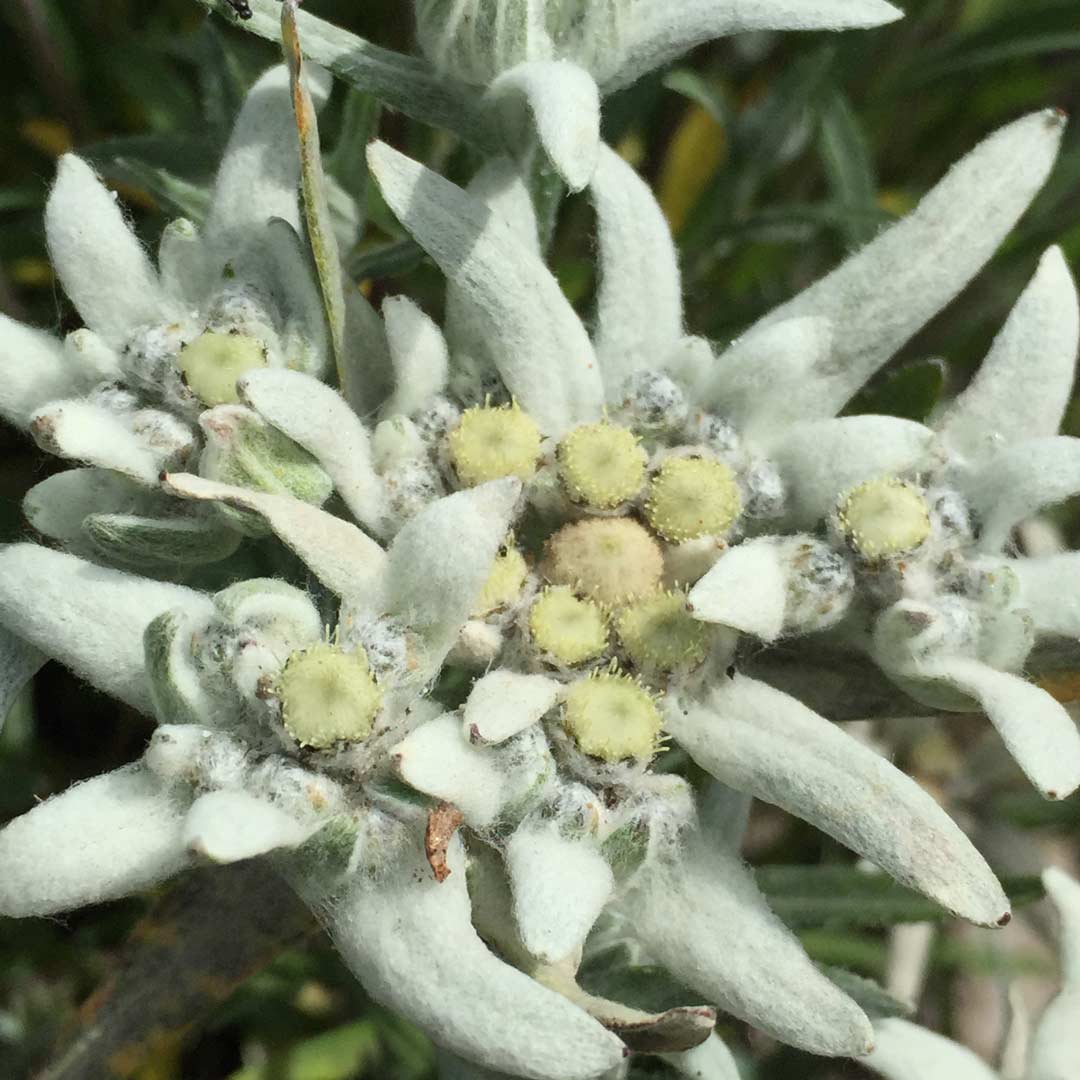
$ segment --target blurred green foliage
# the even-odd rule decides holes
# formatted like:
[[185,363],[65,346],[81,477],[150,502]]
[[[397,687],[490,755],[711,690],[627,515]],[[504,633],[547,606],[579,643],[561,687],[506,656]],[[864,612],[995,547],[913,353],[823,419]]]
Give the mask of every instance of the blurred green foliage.
[[[1069,0],[906,0],[907,20],[868,34],[754,36],[710,46],[608,102],[605,133],[656,187],[679,237],[691,330],[728,340],[909,208],[946,168],[993,128],[1028,110],[1049,106],[1080,111],[1080,4]],[[0,311],[58,330],[76,325],[46,262],[40,215],[57,154],[73,146],[89,156],[116,187],[149,245],[169,218],[203,214],[206,190],[245,87],[275,57],[273,47],[206,17],[193,0],[0,0],[0,99]],[[418,1080],[432,1076],[433,1051],[414,1030],[370,1003],[326,946],[287,953],[228,1000],[205,1033],[141,1070],[142,1080],[346,1080],[353,1077]],[[1054,178],[989,268],[851,407],[921,419],[968,378],[1047,244],[1061,242],[1074,266],[1080,266],[1080,125],[1072,125]],[[44,1064],[55,1041],[77,1024],[76,1007],[95,989],[144,903],[133,901],[78,913],[64,922],[0,922],[0,1077],[19,1080]],[[17,708],[0,740],[0,821],[23,811],[37,798],[137,756],[149,732],[147,721],[93,693],[51,664]],[[805,865],[771,874],[804,874],[800,895],[785,901],[815,960],[881,977],[886,943],[861,905],[827,903],[841,885],[804,876],[811,863],[850,879],[849,856],[807,827],[764,810],[753,859]],[[445,136],[378,109],[361,95],[340,93],[322,121],[337,179],[353,192],[364,191],[361,146],[375,122],[384,136],[460,181],[470,175],[476,160]],[[436,315],[441,303],[440,279],[369,190],[368,228],[349,257],[350,270],[379,294],[408,290]],[[551,259],[569,295],[586,307],[593,289],[591,210],[575,197],[550,224]],[[411,16],[407,0],[308,0],[313,13],[387,47],[411,50]],[[4,540],[24,532],[18,505],[24,492],[54,467],[22,437],[0,432],[0,528]],[[927,998],[940,1021],[956,974],[1040,964],[946,936],[935,952]],[[985,812],[1025,829],[1080,833],[1077,805],[1046,804],[1007,783]],[[862,1070],[759,1044],[746,1075],[765,1080],[858,1077]],[[662,1064],[635,1065],[637,1076],[671,1075]],[[875,896],[880,903],[913,903],[902,895]],[[1080,407],[1073,405],[1070,430],[1080,433]],[[918,903],[904,917],[930,917]],[[728,1029],[742,1055],[743,1033]]]

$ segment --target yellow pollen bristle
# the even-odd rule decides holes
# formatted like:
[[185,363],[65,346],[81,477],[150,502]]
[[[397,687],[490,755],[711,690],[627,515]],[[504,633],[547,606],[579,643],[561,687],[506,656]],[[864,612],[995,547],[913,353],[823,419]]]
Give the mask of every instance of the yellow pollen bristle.
[[572,684],[565,696],[563,722],[566,730],[583,753],[610,763],[628,759],[648,759],[658,748],[662,723],[660,711],[653,696],[634,679],[613,670],[600,673]]
[[548,540],[543,568],[546,577],[554,584],[570,586],[603,604],[612,606],[648,595],[659,588],[664,568],[662,552],[656,541],[642,525],[628,518],[597,518],[566,525]]
[[636,496],[643,485],[648,457],[631,430],[605,422],[575,428],[560,444],[558,452],[559,474],[570,497],[576,501],[597,509],[610,509]]
[[664,539],[679,543],[705,536],[722,536],[730,529],[741,511],[741,497],[734,473],[725,463],[705,458],[673,458],[666,461],[650,484],[646,512],[650,524]]
[[557,587],[546,590],[534,603],[529,615],[529,629],[535,643],[542,651],[561,663],[571,665],[582,663],[600,656],[608,646],[608,628],[604,612],[596,603],[576,597],[568,587]]
[[682,592],[666,592],[645,599],[623,610],[616,621],[616,633],[629,658],[641,668],[665,671],[698,666],[709,653],[710,627],[693,618],[686,609],[686,595]]
[[526,481],[534,475],[541,452],[541,434],[535,422],[515,404],[502,407],[478,406],[465,411],[457,427],[449,434],[450,457],[463,487],[472,487],[501,478],[514,476]]
[[921,492],[914,486],[894,477],[885,477],[866,482],[854,488],[839,500],[836,517],[839,525],[852,547],[867,560],[875,560],[914,551],[926,540],[931,531],[929,508]]

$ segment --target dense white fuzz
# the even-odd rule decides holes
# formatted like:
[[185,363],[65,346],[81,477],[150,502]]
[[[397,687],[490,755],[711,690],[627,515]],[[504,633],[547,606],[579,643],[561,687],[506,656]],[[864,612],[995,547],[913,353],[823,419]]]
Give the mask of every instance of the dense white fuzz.
[[392,211],[448,277],[471,301],[492,355],[509,390],[549,436],[557,437],[577,424],[599,419],[604,399],[599,371],[589,338],[557,282],[540,258],[522,246],[512,226],[479,200],[383,143],[375,142],[368,150],[369,164]]
[[48,401],[68,395],[75,389],[73,375],[66,361],[61,343],[49,334],[23,325],[0,313],[0,416],[19,427],[26,428],[34,412]]
[[915,470],[926,461],[933,439],[932,433],[923,425],[894,417],[867,415],[799,424],[792,428],[780,429],[770,445],[770,454],[789,488],[788,519],[796,527],[812,527],[833,508],[840,495],[861,483],[881,476],[901,474]]
[[728,550],[690,592],[688,599],[688,611],[700,621],[722,625],[754,635],[767,642],[775,640],[783,630],[787,598],[787,574],[781,547],[774,538],[765,537],[744,542]]
[[680,1053],[661,1055],[662,1059],[672,1066],[679,1074],[691,1080],[740,1080],[740,1074],[735,1060],[730,1051],[720,1037],[714,1033],[705,1042],[691,1050]]
[[23,500],[23,513],[32,527],[45,536],[77,546],[85,539],[82,527],[86,516],[96,513],[124,513],[147,512],[162,507],[167,500],[164,496],[116,472],[94,468],[73,468],[50,476],[29,490]]
[[920,677],[939,680],[955,687],[977,701],[1001,736],[1010,753],[1031,781],[1046,798],[1065,799],[1080,786],[1080,732],[1067,711],[1049,693],[1019,677],[970,659],[950,658],[922,664],[918,670]]
[[210,610],[210,602],[204,595],[187,588],[137,577],[94,565],[80,559],[31,544],[13,544],[0,548],[0,623],[68,667],[91,684],[147,713],[152,710],[143,654],[143,633],[148,624],[160,613],[175,608],[194,612]]
[[499,549],[506,536],[521,489],[520,481],[508,477],[435,501],[408,522],[394,538],[386,565],[390,612],[406,621],[422,638],[426,653],[417,676],[422,679],[435,674],[463,625],[475,609]]
[[548,963],[556,963],[574,955],[583,945],[586,937],[611,896],[614,886],[612,871],[591,835],[575,839],[563,835],[559,820],[540,820],[525,822],[512,834],[507,844],[505,858],[513,895],[515,917],[522,941],[531,954]]
[[465,853],[460,838],[453,837],[447,851],[448,879],[438,884],[419,844],[411,840],[381,875],[354,875],[348,892],[331,908],[330,931],[344,958],[373,997],[417,1023],[442,1047],[471,1061],[529,1080],[593,1080],[623,1062],[623,1044],[571,1002],[493,956],[473,929],[465,869]]
[[79,784],[35,807],[0,830],[0,914],[10,916],[47,915],[120,897],[154,885],[182,869],[189,860],[180,836],[189,799],[165,786],[143,766],[130,766]]
[[828,365],[788,389],[790,408],[804,408],[803,415],[830,415],[838,412],[859,387],[931,318],[961,291],[993,253],[1044,183],[1056,157],[1065,123],[1063,113],[1048,109],[1028,116],[999,130],[958,163],[908,217],[881,235],[818,283],[769,314],[763,322],[772,323],[798,316],[818,316],[831,320],[836,340]]
[[214,279],[207,264],[207,250],[197,225],[186,219],[177,219],[166,225],[162,232],[158,248],[158,270],[163,288],[168,295],[192,306],[205,300],[214,283]]
[[327,588],[344,598],[362,597],[366,604],[378,606],[387,556],[379,545],[355,526],[299,499],[284,495],[267,494],[216,482],[189,474],[170,474],[162,481],[165,489],[184,498],[222,503],[259,514],[284,543],[296,553]]
[[657,370],[682,335],[683,314],[680,273],[676,251],[666,219],[647,184],[626,161],[605,143],[589,190],[597,212],[600,273],[596,318],[595,345],[609,402],[618,401],[628,377],[640,369]]
[[1008,566],[1018,577],[1020,584],[1020,604],[1030,613],[1036,633],[1080,638],[1080,552],[1067,552],[1061,554],[1010,560]]
[[858,1006],[817,970],[793,935],[770,910],[747,869],[736,857],[709,849],[704,842],[692,843],[677,861],[656,865],[625,902],[626,912],[648,953],[710,1002],[793,1046],[826,1056],[859,1055],[868,1051],[872,1041],[871,1025]]
[[47,656],[35,647],[9,631],[0,626],[0,731],[2,731],[7,717],[12,707],[26,685],[47,661]]
[[944,1037],[903,1019],[893,1017],[876,1021],[874,1026],[875,1048],[861,1063],[890,1080],[999,1080],[998,1074],[970,1050]]
[[[572,192],[581,191],[592,178],[600,149],[600,98],[596,83],[587,71],[567,60],[535,60],[522,63],[501,74],[491,83],[486,95],[487,106],[494,110],[508,148],[513,152],[528,151],[532,139],[532,128],[551,164]],[[531,125],[522,122],[531,115]]]
[[1014,444],[985,459],[980,468],[963,482],[963,488],[981,521],[980,546],[986,552],[999,551],[1005,544],[1012,528],[1041,509],[1069,498],[1080,491],[1080,439],[1067,436],[1049,436]]
[[520,674],[502,670],[495,670],[478,680],[474,685],[465,704],[463,715],[464,735],[472,741],[491,744],[500,743],[535,723],[552,708],[561,690],[561,683],[543,676]]
[[382,416],[389,418],[397,415],[412,416],[430,407],[446,386],[449,361],[448,346],[438,325],[406,296],[393,296],[383,302],[382,311],[394,374],[394,388],[392,396],[382,407]]
[[1044,885],[1060,916],[1060,947],[1062,970],[1062,987],[1058,995],[1048,1006],[1038,1022],[1032,1042],[1028,1080],[1069,1080],[1075,1074],[1077,1059],[1077,1034],[1080,1023],[1080,884],[1060,869],[1050,868],[1043,873]]
[[881,867],[899,881],[930,896],[948,910],[981,925],[999,925],[1009,918],[1009,903],[992,871],[952,819],[918,784],[872,750],[791,697],[755,680],[739,675],[711,695],[706,705],[669,706],[666,726],[698,764],[727,785],[796,814]]
[[218,790],[199,796],[190,808],[183,825],[183,846],[192,854],[220,864],[226,864],[266,854],[279,849],[296,847],[309,838],[318,826],[306,825],[276,806],[240,790]]
[[88,164],[70,153],[59,159],[57,178],[46,205],[45,232],[51,259],[66,292],[88,326],[113,345],[123,345],[134,329],[162,321],[169,316],[169,307],[151,262],[125,220],[114,195],[102,184]]
[[1080,333],[1080,314],[1076,287],[1060,247],[1052,247],[1046,252],[1033,279],[1020,298],[969,386],[947,409],[937,426],[947,447],[973,462],[1009,444],[1056,434],[1065,411],[1074,379]]
[[312,376],[289,370],[261,370],[241,378],[238,388],[241,397],[272,425],[310,453],[333,480],[336,489],[361,525],[380,536],[385,526],[385,495],[382,482],[374,470],[368,432],[362,421],[337,392]]

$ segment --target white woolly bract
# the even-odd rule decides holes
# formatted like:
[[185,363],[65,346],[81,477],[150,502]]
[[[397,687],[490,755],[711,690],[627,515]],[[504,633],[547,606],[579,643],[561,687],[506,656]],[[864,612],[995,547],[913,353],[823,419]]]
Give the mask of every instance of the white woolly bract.
[[754,635],[767,642],[775,640],[782,632],[787,601],[787,575],[781,547],[774,538],[764,537],[743,542],[727,551],[689,593],[688,610],[697,620],[726,626]]
[[576,1006],[495,957],[482,942],[472,926],[462,841],[455,835],[446,851],[450,876],[440,884],[434,878],[420,844],[412,839],[381,878],[354,877],[350,890],[332,908],[329,928],[341,954],[372,996],[420,1025],[437,1043],[459,1056],[514,1076],[539,1080],[593,1080],[623,1062],[623,1044]]
[[722,1039],[714,1033],[705,1042],[691,1050],[680,1053],[659,1055],[681,1075],[691,1080],[739,1080],[740,1074],[734,1058]]
[[17,699],[26,685],[49,659],[45,654],[7,629],[0,628],[0,731],[2,731],[7,717]]
[[207,264],[206,251],[199,227],[188,219],[178,219],[168,223],[163,230],[158,245],[158,271],[162,285],[167,294],[189,306],[193,306],[205,299],[214,283],[214,279]]
[[189,860],[180,837],[188,800],[165,786],[142,766],[131,766],[81,783],[35,807],[0,830],[0,914],[11,916],[45,915],[121,897],[156,884],[182,869]]
[[1048,556],[1010,560],[1009,566],[1019,577],[1021,604],[1031,615],[1037,633],[1080,638],[1080,552],[1067,552]]
[[835,343],[827,366],[788,388],[792,407],[797,403],[803,416],[836,414],[861,385],[931,318],[958,294],[997,248],[1044,183],[1056,157],[1065,123],[1063,113],[1048,109],[1028,116],[997,131],[968,155],[923,199],[918,208],[823,279],[764,318],[766,324],[798,316],[826,317],[834,327]]
[[966,836],[932,797],[888,761],[791,697],[751,678],[738,676],[713,693],[704,707],[669,708],[667,727],[700,766],[728,785],[796,814],[881,867],[901,882],[928,895],[950,911],[981,925],[999,925],[1010,917],[1009,902],[995,876]]
[[105,692],[148,714],[152,709],[143,650],[143,634],[148,624],[159,614],[175,608],[190,612],[209,611],[209,601],[204,595],[181,586],[140,578],[32,544],[12,544],[0,549],[0,623]]
[[574,955],[583,945],[586,937],[612,895],[614,880],[611,869],[591,836],[573,839],[562,836],[558,820],[526,822],[513,833],[507,843],[505,858],[513,895],[516,923],[523,943],[530,953],[548,963],[556,963]]
[[53,399],[65,397],[80,388],[74,371],[68,365],[61,343],[47,333],[23,325],[0,313],[0,416],[19,427],[25,428],[36,410]]
[[900,1018],[889,1018],[876,1021],[874,1026],[875,1048],[861,1063],[889,1080],[999,1080],[998,1075],[970,1050],[948,1039]]
[[507,388],[547,435],[558,437],[575,424],[599,419],[603,402],[603,390],[592,346],[582,324],[542,260],[520,244],[511,225],[479,200],[383,143],[373,143],[368,151],[369,164],[392,211],[435,261],[446,276],[468,296]]
[[35,485],[24,497],[23,512],[31,526],[45,536],[76,546],[84,540],[83,521],[91,513],[123,513],[146,512],[159,507],[166,501],[164,497],[131,479],[110,470],[94,468],[73,468],[53,475]]
[[448,347],[439,326],[406,296],[393,296],[383,302],[382,311],[394,374],[394,392],[382,408],[381,414],[388,419],[398,415],[412,416],[430,407],[445,388],[449,362]]
[[245,792],[220,790],[199,796],[192,805],[183,826],[183,845],[192,854],[220,864],[226,864],[266,854],[272,851],[296,847],[312,835],[319,825],[303,824],[277,807]]
[[523,674],[500,670],[495,670],[476,681],[463,709],[463,730],[466,738],[475,742],[494,744],[502,742],[535,723],[553,707],[563,685],[544,676]]

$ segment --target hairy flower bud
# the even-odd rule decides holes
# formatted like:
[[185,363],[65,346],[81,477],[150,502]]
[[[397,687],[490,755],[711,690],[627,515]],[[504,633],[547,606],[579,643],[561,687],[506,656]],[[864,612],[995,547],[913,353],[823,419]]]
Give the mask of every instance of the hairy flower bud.
[[526,481],[535,473],[540,453],[541,435],[536,423],[515,404],[504,407],[480,406],[467,410],[449,437],[450,457],[461,483],[468,488],[497,479],[514,476]]
[[647,455],[632,432],[626,428],[603,422],[577,428],[564,439],[558,450],[559,474],[571,499],[595,509],[611,509],[635,497],[644,483]]
[[567,586],[547,589],[534,603],[529,613],[529,629],[536,646],[562,664],[573,665],[594,659],[603,653],[608,643],[607,623],[602,609],[591,601],[579,598]]
[[206,406],[213,406],[238,403],[237,381],[243,376],[268,364],[265,347],[255,338],[243,334],[221,333],[207,331],[182,349],[177,360],[177,364],[187,386]]
[[704,458],[672,458],[665,462],[650,484],[646,513],[650,523],[665,539],[680,542],[710,535],[719,536],[726,533],[739,515],[742,502],[733,471],[725,463]]
[[608,670],[578,681],[569,688],[565,696],[563,724],[583,753],[610,763],[629,759],[648,759],[657,749],[661,726],[661,716],[653,696],[635,680],[616,671]]

